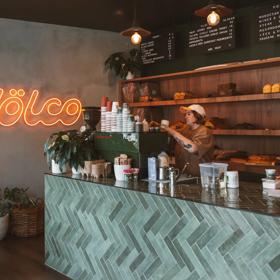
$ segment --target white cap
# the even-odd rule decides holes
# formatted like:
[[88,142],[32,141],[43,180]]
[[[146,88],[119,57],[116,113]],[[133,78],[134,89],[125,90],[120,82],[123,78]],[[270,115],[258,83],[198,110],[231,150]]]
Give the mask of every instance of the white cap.
[[191,105],[187,107],[182,106],[181,105],[180,110],[182,113],[186,113],[186,111],[194,111],[201,115],[202,117],[206,117],[206,113],[204,108],[200,105],[196,104],[192,104],[194,105]]

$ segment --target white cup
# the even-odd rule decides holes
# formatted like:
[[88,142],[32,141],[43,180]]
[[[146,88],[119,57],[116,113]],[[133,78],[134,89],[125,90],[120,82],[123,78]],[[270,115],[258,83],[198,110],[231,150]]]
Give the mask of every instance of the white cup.
[[161,127],[168,127],[170,123],[168,120],[161,120]]
[[125,179],[123,171],[127,169],[129,169],[132,167],[129,165],[116,165],[115,163],[114,168],[114,170],[116,181],[125,181]]
[[265,169],[266,175],[267,178],[270,179],[275,179],[276,173],[276,169]]
[[115,101],[113,102],[112,103],[112,110],[113,112],[117,112],[117,111],[119,107],[119,102]]
[[238,171],[228,171],[226,172],[227,180],[227,187],[230,188],[238,188],[239,186],[239,180]]

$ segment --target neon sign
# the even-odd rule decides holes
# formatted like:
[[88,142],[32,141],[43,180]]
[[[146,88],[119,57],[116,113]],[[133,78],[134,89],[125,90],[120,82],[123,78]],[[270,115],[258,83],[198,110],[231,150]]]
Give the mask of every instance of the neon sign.
[[7,98],[3,98],[4,94],[4,90],[0,88],[0,126],[4,126],[8,127],[14,125],[22,118],[25,124],[29,126],[35,126],[39,124],[46,126],[51,126],[60,123],[66,126],[70,126],[77,122],[82,112],[82,104],[77,98],[71,98],[63,102],[58,98],[51,98],[45,101],[41,106],[38,104],[39,92],[38,90],[34,90],[29,98],[26,97],[23,89],[15,90],[17,89],[10,89],[9,94]]

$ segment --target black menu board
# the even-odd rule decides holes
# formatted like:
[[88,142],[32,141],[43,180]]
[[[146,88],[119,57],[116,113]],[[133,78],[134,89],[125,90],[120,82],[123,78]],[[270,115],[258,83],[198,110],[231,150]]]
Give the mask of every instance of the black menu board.
[[162,61],[171,60],[175,58],[175,36],[174,32],[165,32],[163,33],[158,33],[144,39],[140,46],[141,52],[142,63],[145,64],[150,64]]
[[195,49],[206,52],[212,52],[221,51],[234,48],[235,46],[235,17],[234,16],[228,17],[222,19],[218,26],[214,27],[208,26],[208,24],[200,24],[196,26],[188,32],[188,48]]
[[280,5],[279,3],[277,4],[272,4],[268,6],[258,7],[256,10],[257,32],[258,41],[260,42],[267,41],[272,41],[280,39]]

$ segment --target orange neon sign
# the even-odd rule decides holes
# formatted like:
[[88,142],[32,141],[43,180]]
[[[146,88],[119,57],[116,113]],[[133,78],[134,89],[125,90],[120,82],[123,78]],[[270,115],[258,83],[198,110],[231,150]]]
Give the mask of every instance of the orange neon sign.
[[4,94],[4,90],[0,88],[0,125],[8,127],[14,125],[22,118],[25,124],[29,126],[35,126],[39,124],[50,126],[60,123],[66,126],[70,126],[77,122],[82,112],[82,104],[77,98],[71,98],[63,102],[58,98],[51,98],[47,100],[40,106],[38,100],[39,94],[39,90],[34,90],[29,98],[27,98],[23,89],[15,90],[17,89],[10,89],[9,94],[7,98],[3,98]]

